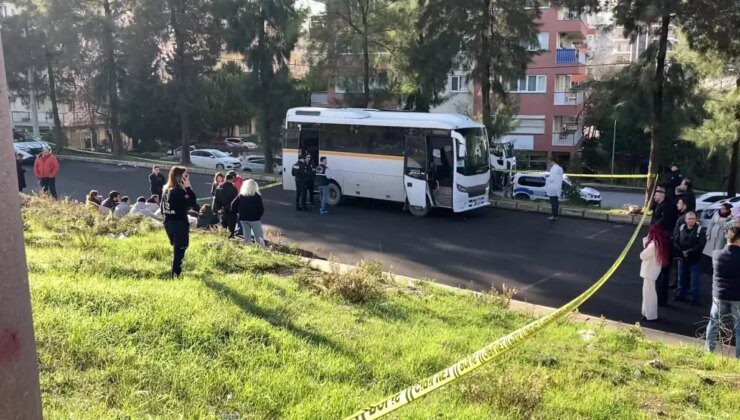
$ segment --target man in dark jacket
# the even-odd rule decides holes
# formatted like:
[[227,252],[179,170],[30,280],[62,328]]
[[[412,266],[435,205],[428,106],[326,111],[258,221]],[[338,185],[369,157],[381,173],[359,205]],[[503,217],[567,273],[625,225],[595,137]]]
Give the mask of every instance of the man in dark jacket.
[[667,197],[672,200],[675,195],[676,188],[680,185],[683,180],[683,178],[680,172],[678,165],[672,163],[670,170],[667,181],[665,183]]
[[696,199],[695,194],[691,186],[691,182],[687,179],[683,179],[677,190],[678,190],[677,198],[682,199],[687,207],[688,211],[696,211]]
[[101,205],[102,206],[111,210],[111,212],[113,211],[120,202],[121,200],[121,194],[117,191],[113,190],[109,192],[109,197],[102,202]]
[[[307,160],[306,155],[301,155],[296,163],[292,166],[292,175],[295,179],[296,189],[296,210],[298,211],[307,210],[306,201],[307,184],[308,182],[310,168],[306,161]],[[308,155],[308,159],[310,159],[310,155]]]
[[149,176],[150,187],[150,191],[152,195],[157,195],[161,200],[162,194],[162,190],[165,183],[165,179],[164,175],[160,171],[160,167],[157,165],[153,165],[152,172]]
[[[676,207],[671,200],[667,200],[666,186],[665,184],[656,188],[654,199],[655,204],[651,221],[651,224],[660,224],[666,236],[666,243],[672,244],[672,234],[676,219]],[[658,297],[658,305],[664,307],[668,305],[668,295],[671,273],[671,263],[661,268],[661,273],[656,282],[656,290]]]
[[16,164],[17,174],[18,180],[19,192],[22,192],[25,187],[26,189],[25,172],[22,166],[22,162],[23,156],[20,154],[16,154]]
[[730,315],[734,324],[735,340],[735,357],[740,359],[740,346],[738,342],[740,338],[740,227],[735,226],[728,229],[726,235],[728,243],[724,249],[713,251],[713,266],[714,270],[712,292],[713,301],[706,333],[706,349],[710,352],[714,350],[717,334],[717,329],[726,315]]
[[212,206],[213,212],[220,215],[221,222],[221,226],[228,229],[230,238],[234,237],[235,234],[236,220],[235,216],[231,210],[231,204],[238,194],[237,190],[233,183],[234,181],[234,172],[228,172],[224,182],[216,188]]
[[[700,260],[706,241],[706,234],[705,229],[698,224],[696,214],[690,211],[685,214],[685,223],[679,229],[674,236],[674,244],[679,253],[679,260],[678,285],[674,301],[681,302],[686,300],[687,291],[689,294],[688,300],[691,305],[699,306],[700,278]],[[688,292],[689,284],[692,289]]]
[[689,211],[693,211],[688,208],[687,202],[685,198],[682,197],[677,199],[675,207],[676,209],[676,219],[674,227],[672,228],[672,232],[673,232],[672,236],[676,236],[681,226],[685,224],[685,216]]

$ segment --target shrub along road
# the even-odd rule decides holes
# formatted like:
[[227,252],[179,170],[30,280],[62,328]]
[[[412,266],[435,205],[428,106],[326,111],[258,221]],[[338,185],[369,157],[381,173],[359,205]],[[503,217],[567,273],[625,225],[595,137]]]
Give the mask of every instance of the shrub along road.
[[[562,218],[556,223],[548,222],[544,215],[496,209],[484,209],[460,215],[438,210],[426,218],[415,218],[401,211],[400,204],[351,198],[327,217],[318,216],[318,212],[295,213],[291,192],[284,192],[279,187],[263,191],[266,209],[264,223],[283,232],[284,240],[327,258],[331,256],[342,262],[355,263],[362,259],[379,260],[385,268],[402,275],[433,279],[446,284],[484,290],[505,285],[518,290],[516,298],[547,306],[560,306],[587,288],[610,266],[628,240],[633,227],[625,225],[579,219]],[[100,165],[77,162],[64,162],[57,183],[59,192],[81,200],[87,190],[94,188],[104,195],[113,187],[135,199],[136,195],[148,193],[147,169]],[[599,293],[580,308],[582,312],[629,323],[640,322],[642,280],[639,276],[639,244],[635,244],[621,267]],[[702,307],[677,304],[660,311],[661,321],[646,325],[652,328],[692,336],[703,332],[710,305],[711,280],[706,275],[702,279]],[[210,177],[202,175],[192,175],[193,185],[200,197],[208,197]]]

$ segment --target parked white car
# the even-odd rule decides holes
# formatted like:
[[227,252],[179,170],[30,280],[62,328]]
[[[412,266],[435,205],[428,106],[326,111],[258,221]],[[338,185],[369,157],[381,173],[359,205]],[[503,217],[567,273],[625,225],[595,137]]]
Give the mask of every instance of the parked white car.
[[[242,170],[249,172],[265,172],[265,157],[262,155],[256,155],[254,156],[246,156],[242,161]],[[278,174],[282,172],[282,159],[276,156],[273,160],[273,173]]]
[[39,139],[25,139],[27,140],[15,141],[13,143],[15,151],[16,150],[24,152],[35,157],[41,154],[42,149],[46,147],[50,148],[50,145],[46,142]]
[[191,151],[190,156],[192,164],[199,167],[223,170],[228,169],[240,169],[241,163],[239,159],[231,156],[221,151],[214,149],[198,149]]
[[[696,210],[698,211],[703,210],[722,200],[723,200],[727,197],[726,192],[710,192],[703,194],[696,198]],[[740,194],[737,194],[736,197],[740,195]]]
[[[519,173],[515,174],[512,184],[512,198],[530,200],[538,199],[547,200],[548,198],[545,187],[549,174],[545,172],[541,173]],[[563,177],[563,192],[559,201],[567,201],[567,190],[577,188],[581,199],[591,204],[601,205],[601,196],[599,191],[590,187],[582,187],[572,181],[566,176]]]
[[23,149],[19,148],[18,147],[14,145],[14,150],[15,154],[20,154],[22,157],[22,163],[27,164],[32,163],[36,160],[36,155],[34,155]]

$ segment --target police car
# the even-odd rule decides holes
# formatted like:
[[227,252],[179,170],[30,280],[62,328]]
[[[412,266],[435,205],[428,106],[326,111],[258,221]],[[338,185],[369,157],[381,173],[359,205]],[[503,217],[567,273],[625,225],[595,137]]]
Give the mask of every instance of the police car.
[[[515,174],[512,184],[512,189],[511,194],[515,199],[530,200],[542,199],[543,200],[548,200],[548,196],[545,188],[549,174],[546,171],[541,173],[519,173]],[[599,191],[590,187],[582,187],[564,175],[563,180],[563,190],[561,196],[560,201],[568,201],[568,190],[578,190],[579,195],[582,200],[590,204],[601,205],[601,195]]]

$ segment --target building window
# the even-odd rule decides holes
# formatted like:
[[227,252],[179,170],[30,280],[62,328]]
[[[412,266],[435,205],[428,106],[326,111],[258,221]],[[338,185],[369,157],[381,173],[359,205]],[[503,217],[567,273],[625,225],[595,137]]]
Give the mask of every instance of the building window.
[[513,118],[512,124],[513,130],[510,134],[544,134],[545,130],[545,116],[519,115]]
[[454,75],[450,77],[450,92],[468,92],[467,83],[467,77],[462,75]]
[[511,83],[511,92],[516,93],[546,93],[547,76],[543,75],[526,75],[521,77],[516,81]]
[[239,126],[239,135],[251,134],[252,132],[252,128],[251,121]]
[[540,32],[537,36],[537,41],[528,47],[528,51],[549,51],[549,32]]

